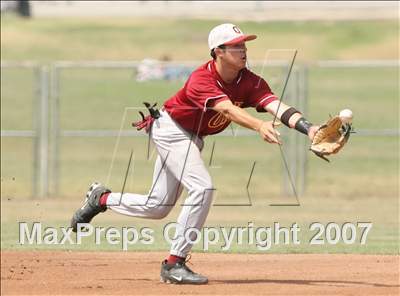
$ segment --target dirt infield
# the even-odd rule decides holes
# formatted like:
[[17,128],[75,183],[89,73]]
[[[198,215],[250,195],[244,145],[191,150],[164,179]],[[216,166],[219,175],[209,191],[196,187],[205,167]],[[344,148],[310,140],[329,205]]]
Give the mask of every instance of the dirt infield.
[[183,294],[218,295],[224,294],[235,295],[345,295],[398,295],[400,291],[399,280],[399,256],[379,255],[368,255],[292,254],[288,255],[208,254],[194,254],[191,267],[195,270],[208,276],[211,282],[204,286],[181,286],[159,283],[159,274],[160,262],[166,254],[162,253],[146,253],[130,252],[126,253],[108,252],[62,252],[44,251],[40,252],[4,251],[1,254],[1,295],[111,295],[179,295]]

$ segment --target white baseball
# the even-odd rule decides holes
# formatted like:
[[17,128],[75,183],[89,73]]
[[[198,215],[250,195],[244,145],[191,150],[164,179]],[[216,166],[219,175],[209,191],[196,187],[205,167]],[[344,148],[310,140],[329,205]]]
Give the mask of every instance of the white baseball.
[[342,109],[344,110],[340,111],[339,116],[341,120],[344,124],[347,123],[351,123],[353,118],[353,112],[349,109]]

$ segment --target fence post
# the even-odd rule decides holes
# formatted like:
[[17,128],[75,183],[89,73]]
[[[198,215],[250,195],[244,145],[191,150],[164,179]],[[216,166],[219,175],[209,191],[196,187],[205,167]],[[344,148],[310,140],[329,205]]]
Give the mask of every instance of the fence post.
[[[284,127],[282,134],[283,139],[284,143],[282,150],[287,163],[287,168],[285,167],[283,158],[281,161],[282,163],[282,193],[286,196],[294,196],[293,187],[292,189],[290,177],[291,177],[293,181],[293,185],[296,186],[296,171],[297,173],[296,153],[295,149],[296,143],[296,135],[290,130]],[[293,67],[291,75],[289,79],[285,95],[281,100],[285,103],[292,106],[296,106],[296,102],[297,96],[296,92],[297,78],[297,71],[298,71],[297,67]]]
[[51,130],[50,139],[50,152],[51,156],[50,161],[51,187],[50,191],[52,195],[57,195],[59,191],[59,179],[58,181],[59,173],[59,154],[59,142],[59,96],[59,68],[57,64],[52,67],[51,76],[50,86],[51,91],[50,96],[51,96],[50,113],[50,132]]
[[33,93],[33,99],[32,122],[33,126],[32,130],[32,148],[33,166],[32,183],[31,198],[36,199],[39,195],[39,176],[40,168],[39,170],[40,156],[40,127],[40,120],[41,88],[41,76],[40,67],[32,66],[34,80]]
[[38,167],[39,171],[39,187],[38,193],[39,197],[43,198],[47,197],[48,193],[48,152],[49,135],[48,134],[48,115],[49,110],[48,106],[49,96],[49,70],[47,66],[42,66],[40,70],[40,110],[39,114],[40,118],[39,137],[39,146],[38,153],[39,163]]
[[[307,144],[308,138],[302,134],[292,130],[285,129],[283,136],[286,140],[283,150],[288,164],[288,168],[298,195],[301,196],[304,192],[305,188],[307,160]],[[305,115],[307,112],[307,80],[305,66],[292,68],[293,70],[288,87],[287,95],[283,100],[288,104],[299,110]],[[282,166],[283,182],[283,194],[289,196],[294,196],[294,194],[288,174],[284,166]]]
[[[303,195],[306,189],[306,181],[308,157],[308,137],[299,134],[301,140],[298,146],[298,162],[299,172],[297,182],[298,180],[298,191],[299,195]],[[298,107],[307,119],[308,115],[308,69],[305,64],[299,71],[298,83],[298,87],[299,105]]]

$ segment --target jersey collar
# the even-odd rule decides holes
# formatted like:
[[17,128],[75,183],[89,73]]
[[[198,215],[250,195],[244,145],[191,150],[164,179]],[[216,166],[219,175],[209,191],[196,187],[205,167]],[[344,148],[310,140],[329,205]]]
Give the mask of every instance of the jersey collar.
[[[207,66],[207,70],[211,72],[216,79],[218,83],[221,87],[225,86],[229,86],[233,85],[233,83],[229,84],[225,83],[221,77],[220,76],[216,69],[215,62],[214,60],[210,60]],[[242,77],[244,70],[243,68],[239,73],[236,79],[236,85],[238,85],[242,78]]]

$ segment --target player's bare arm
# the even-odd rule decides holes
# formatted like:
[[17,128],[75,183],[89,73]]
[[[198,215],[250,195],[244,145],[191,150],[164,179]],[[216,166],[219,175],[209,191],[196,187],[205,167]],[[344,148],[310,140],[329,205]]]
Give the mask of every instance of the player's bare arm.
[[285,104],[281,102],[279,107],[279,101],[277,100],[268,104],[265,108],[265,110],[275,116],[289,127],[295,129],[299,131],[307,134],[310,140],[312,140],[319,128],[319,126],[313,125],[309,123],[304,119],[303,115],[292,107]]
[[[264,140],[270,143],[275,143],[282,144],[278,138],[279,134],[274,128],[271,121],[263,121],[250,115],[250,114],[243,109],[232,104],[231,100],[225,100],[215,105],[213,109],[223,114],[228,119],[244,127],[258,131]],[[296,129],[305,134],[312,140],[319,127],[311,124],[305,120],[300,112],[289,106],[281,102],[280,106],[278,111],[279,101],[273,101],[265,107],[266,111],[275,116],[277,112],[277,118],[282,121],[285,122],[288,127]]]
[[270,143],[282,144],[278,138],[279,134],[274,128],[271,121],[263,121],[250,115],[250,114],[243,109],[234,105],[230,100],[225,100],[218,103],[212,109],[221,113],[228,119],[244,127],[258,131],[263,139]]

